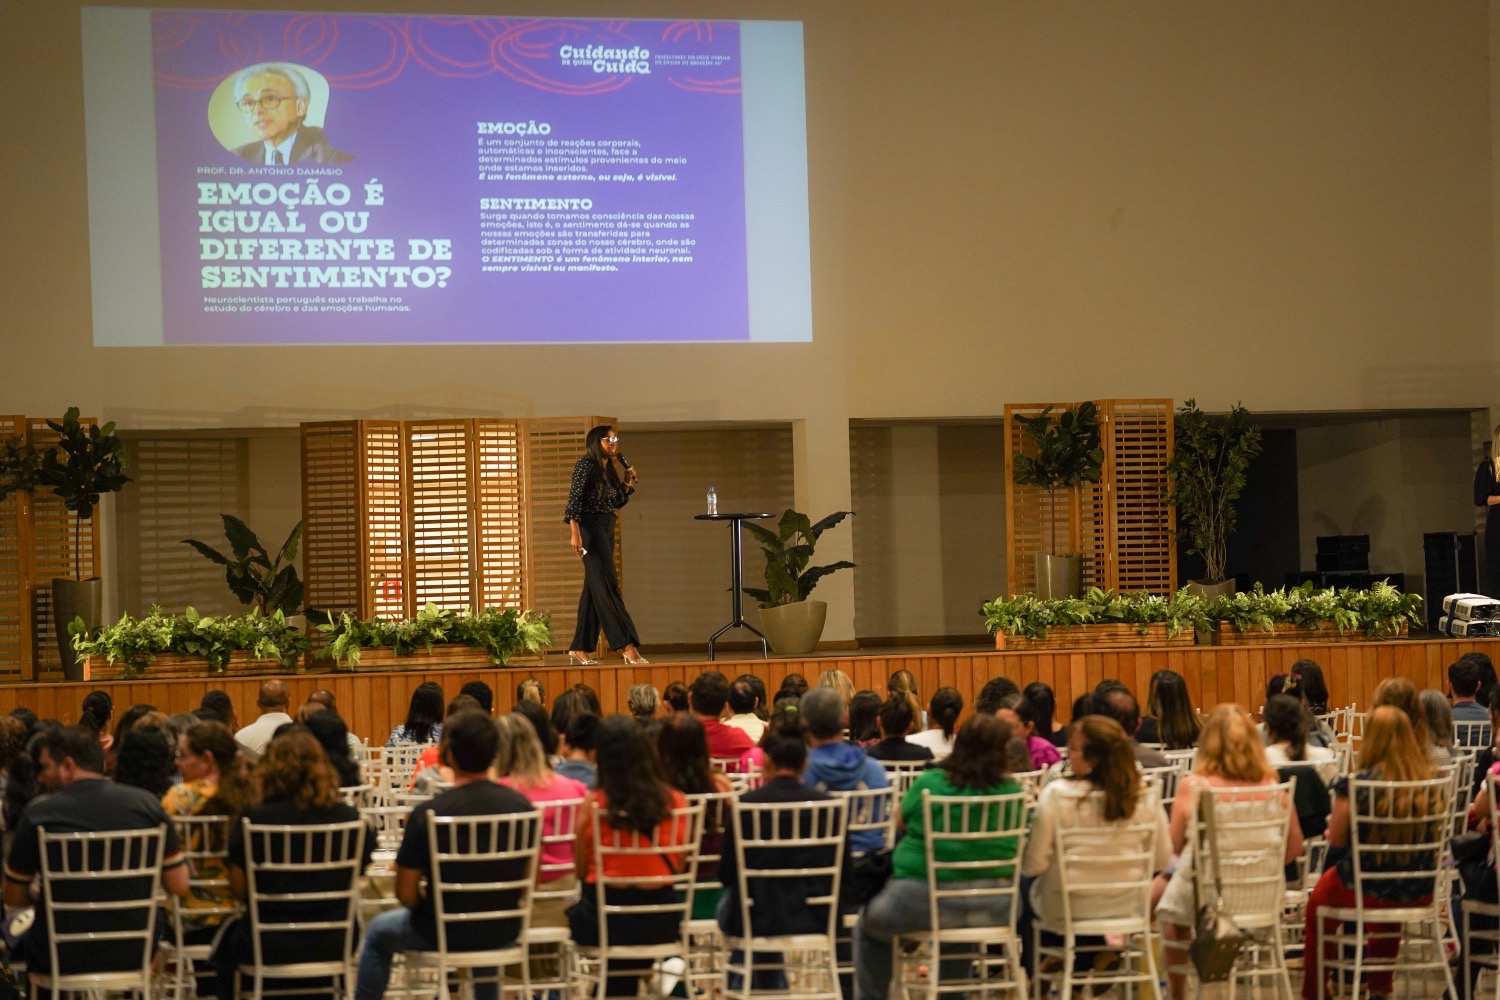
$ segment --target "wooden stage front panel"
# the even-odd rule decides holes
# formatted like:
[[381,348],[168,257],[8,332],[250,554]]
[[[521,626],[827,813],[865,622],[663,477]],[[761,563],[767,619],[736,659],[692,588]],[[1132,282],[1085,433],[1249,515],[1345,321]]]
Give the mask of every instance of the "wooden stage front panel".
[[[1446,667],[1465,652],[1478,651],[1500,660],[1500,639],[1445,639],[1334,643],[1040,652],[960,652],[678,662],[631,667],[618,663],[584,667],[562,665],[418,672],[321,673],[285,676],[295,709],[313,689],[326,688],[334,692],[339,710],[355,734],[380,741],[403,720],[412,690],[425,679],[437,682],[451,699],[468,680],[483,680],[495,689],[497,707],[512,705],[517,681],[533,676],[543,682],[548,700],[576,683],[588,683],[598,692],[606,712],[623,711],[630,686],[647,681],[660,689],[675,680],[689,683],[700,671],[715,667],[731,678],[747,671],[762,676],[773,694],[787,673],[799,672],[813,684],[823,670],[840,669],[852,675],[856,688],[885,692],[888,675],[901,668],[914,673],[923,702],[940,686],[953,686],[963,694],[967,707],[987,680],[1003,674],[1022,686],[1040,680],[1055,688],[1061,719],[1067,719],[1072,699],[1107,678],[1120,679],[1144,701],[1151,674],[1168,668],[1185,675],[1196,706],[1234,701],[1255,712],[1262,705],[1266,680],[1301,658],[1313,659],[1325,669],[1333,705],[1367,704],[1376,683],[1389,676],[1406,675],[1420,688],[1447,689]],[[256,696],[263,677],[152,679],[95,683],[18,684],[0,686],[0,713],[24,704],[42,717],[76,722],[84,696],[93,689],[106,690],[114,700],[117,715],[132,704],[147,702],[168,713],[194,710],[206,689],[221,688],[231,696],[243,725],[257,717]]]

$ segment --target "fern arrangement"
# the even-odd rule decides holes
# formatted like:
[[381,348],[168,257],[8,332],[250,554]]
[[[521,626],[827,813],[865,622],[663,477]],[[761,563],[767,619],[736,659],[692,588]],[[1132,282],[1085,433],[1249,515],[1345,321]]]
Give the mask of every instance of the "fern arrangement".
[[294,667],[311,646],[306,634],[287,624],[281,611],[263,616],[257,608],[243,615],[203,616],[190,606],[179,616],[154,606],[145,617],[137,619],[127,614],[92,636],[81,618],[75,618],[68,630],[78,657],[101,656],[110,664],[122,663],[124,676],[130,680],[146,670],[158,654],[177,654],[203,657],[214,672],[223,673],[233,653],[246,652],[251,659],[272,660],[286,667]]
[[329,640],[321,655],[341,666],[353,667],[359,663],[362,649],[371,648],[392,648],[397,656],[410,656],[439,644],[457,644],[486,650],[495,666],[504,666],[510,657],[521,651],[538,652],[552,645],[548,612],[488,609],[476,614],[442,609],[430,602],[414,618],[406,621],[392,621],[378,618],[358,619],[346,613],[317,628]]
[[988,631],[1039,640],[1045,638],[1048,628],[1073,627],[1094,624],[1130,624],[1143,635],[1151,624],[1166,623],[1169,638],[1189,627],[1206,627],[1206,601],[1184,589],[1166,598],[1144,592],[1122,594],[1092,586],[1085,597],[1047,600],[1028,594],[986,602],[981,609]]

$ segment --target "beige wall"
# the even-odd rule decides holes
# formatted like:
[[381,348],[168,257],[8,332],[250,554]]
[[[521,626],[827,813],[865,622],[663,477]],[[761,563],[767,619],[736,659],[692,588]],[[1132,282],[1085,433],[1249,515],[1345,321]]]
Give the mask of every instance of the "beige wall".
[[[712,15],[805,20],[815,341],[811,345],[587,347],[587,368],[610,376],[581,382],[582,356],[571,348],[92,348],[77,0],[1,0],[0,88],[23,153],[0,158],[3,336],[0,389],[4,412],[55,413],[72,403],[129,428],[292,425],[303,419],[373,415],[616,413],[624,424],[737,421],[790,423],[796,506],[807,511],[850,507],[850,418],[987,418],[1010,402],[1055,398],[1194,396],[1210,410],[1239,400],[1258,411],[1490,405],[1496,401],[1490,24],[1486,7],[1468,1],[1220,4],[861,0],[771,0],[714,6]],[[854,580],[846,573],[827,581],[831,639],[854,635]],[[618,2],[530,0],[525,13],[620,16]],[[637,0],[634,16],[700,17],[707,8],[684,0]],[[324,0],[322,10],[411,10],[412,0]],[[829,536],[829,558],[852,557],[854,532]],[[494,3],[448,0],[445,12],[499,13]],[[669,502],[696,506],[696,482]],[[955,596],[942,615],[968,616]]]

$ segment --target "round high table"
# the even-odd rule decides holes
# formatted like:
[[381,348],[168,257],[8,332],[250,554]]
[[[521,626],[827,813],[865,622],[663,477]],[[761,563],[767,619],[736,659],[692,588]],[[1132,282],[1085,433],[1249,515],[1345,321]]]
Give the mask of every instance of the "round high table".
[[763,634],[745,620],[742,613],[742,544],[741,523],[746,520],[774,518],[774,513],[720,513],[695,515],[694,520],[728,522],[730,531],[731,569],[731,596],[732,620],[708,638],[708,660],[715,660],[715,643],[725,633],[734,628],[743,628],[749,630],[761,640],[764,658],[769,655],[767,642]]

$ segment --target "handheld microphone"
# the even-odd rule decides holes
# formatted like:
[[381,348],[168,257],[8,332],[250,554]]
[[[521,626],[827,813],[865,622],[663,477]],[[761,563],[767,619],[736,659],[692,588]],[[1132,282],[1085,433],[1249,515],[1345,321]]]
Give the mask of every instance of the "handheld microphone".
[[623,454],[617,454],[616,457],[627,473],[626,478],[627,485],[632,485],[639,480],[638,475]]
[[632,466],[622,453],[615,456],[622,466],[627,470],[632,469]]

